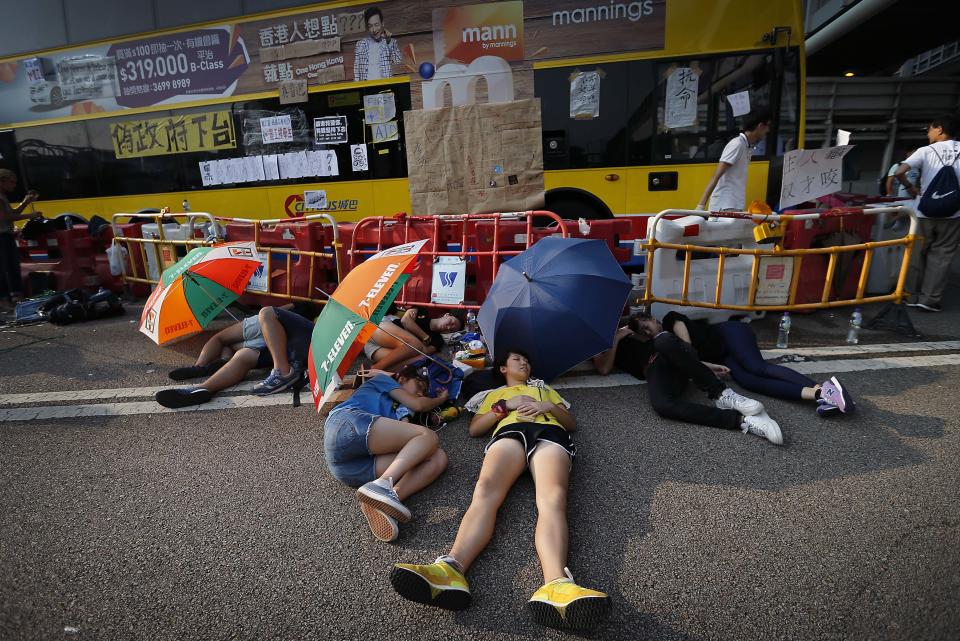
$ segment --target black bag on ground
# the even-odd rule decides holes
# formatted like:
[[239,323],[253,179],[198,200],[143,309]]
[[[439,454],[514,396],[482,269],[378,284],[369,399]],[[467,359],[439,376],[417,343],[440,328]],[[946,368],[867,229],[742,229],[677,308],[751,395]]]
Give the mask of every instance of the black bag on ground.
[[119,298],[109,290],[101,289],[95,294],[89,296],[81,289],[72,289],[52,298],[41,307],[40,313],[52,323],[58,325],[66,325],[84,321],[123,315],[125,311]]

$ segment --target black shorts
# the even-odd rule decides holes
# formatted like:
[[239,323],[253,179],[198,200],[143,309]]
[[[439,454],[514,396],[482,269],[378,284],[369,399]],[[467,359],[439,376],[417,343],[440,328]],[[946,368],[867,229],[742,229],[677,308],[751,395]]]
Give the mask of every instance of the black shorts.
[[523,444],[528,463],[531,456],[541,442],[551,443],[561,447],[568,453],[572,460],[576,453],[576,449],[567,431],[561,427],[553,424],[530,422],[521,422],[511,424],[503,428],[494,435],[485,447],[485,453],[496,441],[507,438],[518,440]]

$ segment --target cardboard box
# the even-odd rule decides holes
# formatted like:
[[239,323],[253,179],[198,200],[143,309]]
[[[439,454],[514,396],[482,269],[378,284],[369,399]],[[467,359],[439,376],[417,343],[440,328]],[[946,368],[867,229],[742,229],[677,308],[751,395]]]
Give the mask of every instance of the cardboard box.
[[404,112],[404,120],[412,214],[421,215],[503,212],[539,209],[544,206],[544,189],[540,106],[538,98],[504,103],[476,104],[438,109]]

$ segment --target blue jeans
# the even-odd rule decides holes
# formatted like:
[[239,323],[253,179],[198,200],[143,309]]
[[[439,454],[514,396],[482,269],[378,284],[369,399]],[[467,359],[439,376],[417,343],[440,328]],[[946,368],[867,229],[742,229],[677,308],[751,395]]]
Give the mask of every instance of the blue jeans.
[[342,482],[353,487],[357,487],[376,478],[375,465],[375,457],[371,454],[367,445],[367,440],[370,428],[378,417],[358,408],[349,407],[336,409],[329,414],[324,425],[324,449],[327,465],[332,475]]
[[738,321],[727,321],[713,326],[722,337],[726,354],[724,364],[730,369],[732,378],[741,386],[751,391],[778,398],[790,400],[800,400],[803,387],[813,387],[817,384],[807,377],[789,368],[765,362],[758,347],[755,335],[749,325]]

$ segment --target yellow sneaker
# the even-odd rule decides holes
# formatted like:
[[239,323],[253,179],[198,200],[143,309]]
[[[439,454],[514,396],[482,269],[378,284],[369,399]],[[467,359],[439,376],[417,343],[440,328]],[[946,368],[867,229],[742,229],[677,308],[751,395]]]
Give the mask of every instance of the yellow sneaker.
[[550,627],[563,629],[567,628],[584,630],[597,627],[608,615],[611,604],[609,596],[602,592],[581,587],[574,582],[568,570],[564,569],[569,577],[554,580],[544,585],[533,594],[527,606],[532,617],[538,624]]
[[395,564],[390,576],[391,583],[398,594],[409,600],[450,610],[462,610],[470,606],[471,598],[468,584],[463,574],[449,564],[438,558],[436,562],[428,565]]

